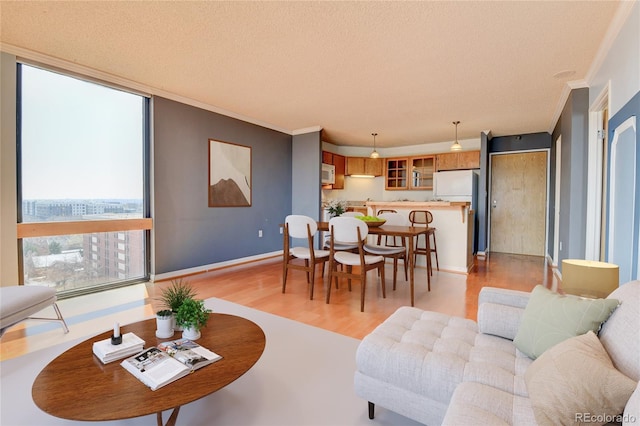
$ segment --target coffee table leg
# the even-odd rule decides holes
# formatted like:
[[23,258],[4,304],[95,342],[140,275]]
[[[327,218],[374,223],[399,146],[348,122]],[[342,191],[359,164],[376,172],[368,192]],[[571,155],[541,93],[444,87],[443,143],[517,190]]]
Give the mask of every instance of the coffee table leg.
[[180,408],[180,406],[174,408],[173,411],[168,419],[166,424],[163,424],[162,416],[162,412],[158,412],[157,415],[157,425],[160,426],[175,426],[179,412]]

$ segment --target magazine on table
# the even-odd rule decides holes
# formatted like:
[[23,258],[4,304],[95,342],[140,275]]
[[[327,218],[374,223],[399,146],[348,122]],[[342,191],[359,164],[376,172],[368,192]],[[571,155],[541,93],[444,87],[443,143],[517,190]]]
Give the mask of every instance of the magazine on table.
[[186,339],[181,339],[173,341],[165,342],[158,345],[159,349],[164,351],[169,355],[194,370],[198,369],[214,362],[222,358],[221,356],[201,346],[192,340]]
[[124,360],[121,364],[124,368],[153,390],[160,388],[204,366],[213,363],[223,357],[207,349],[188,339],[181,339],[162,343],[156,347],[152,347]]

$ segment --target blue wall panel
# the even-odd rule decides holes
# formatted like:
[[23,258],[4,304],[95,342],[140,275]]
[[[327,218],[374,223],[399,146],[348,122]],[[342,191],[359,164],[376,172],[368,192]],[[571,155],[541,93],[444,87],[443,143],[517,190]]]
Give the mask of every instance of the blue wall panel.
[[[154,260],[151,273],[155,275],[212,264],[275,251],[282,249],[282,237],[279,232],[279,225],[291,210],[291,150],[292,136],[215,113],[155,96],[153,100],[153,159],[152,214],[154,221]],[[252,147],[252,205],[248,207],[208,207],[208,142],[209,138]],[[262,228],[263,238],[257,237]]]

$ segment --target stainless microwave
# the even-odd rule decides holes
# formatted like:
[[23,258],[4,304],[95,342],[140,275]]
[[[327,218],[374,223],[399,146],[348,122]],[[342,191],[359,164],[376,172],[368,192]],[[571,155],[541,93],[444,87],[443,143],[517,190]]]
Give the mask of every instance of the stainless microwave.
[[322,163],[322,179],[321,181],[323,185],[332,184],[336,183],[335,182],[335,166],[333,165]]

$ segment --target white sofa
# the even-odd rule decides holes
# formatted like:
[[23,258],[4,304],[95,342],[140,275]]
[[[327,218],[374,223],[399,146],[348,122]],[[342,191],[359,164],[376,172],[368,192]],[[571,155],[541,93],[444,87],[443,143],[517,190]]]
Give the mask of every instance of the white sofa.
[[[374,406],[378,405],[424,424],[473,425],[528,425],[537,423],[525,378],[526,370],[535,362],[516,347],[513,341],[517,334],[531,293],[486,287],[479,294],[478,322],[408,307],[400,308],[361,342],[356,355],[357,370],[354,379],[355,391],[358,396],[369,402],[369,417],[374,419]],[[629,379],[628,392],[633,392],[624,409],[623,424],[640,424],[640,388],[637,383],[640,379],[640,280],[621,285],[610,297],[621,302],[601,328],[598,338],[616,369]],[[584,371],[585,379],[589,380],[590,371]],[[554,390],[559,385],[553,381]]]

